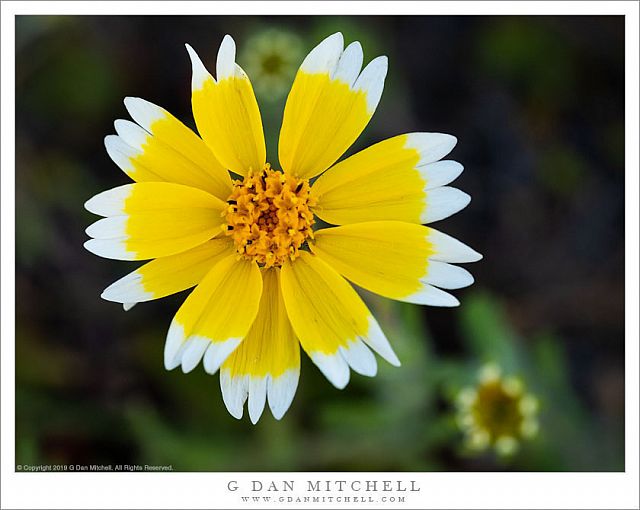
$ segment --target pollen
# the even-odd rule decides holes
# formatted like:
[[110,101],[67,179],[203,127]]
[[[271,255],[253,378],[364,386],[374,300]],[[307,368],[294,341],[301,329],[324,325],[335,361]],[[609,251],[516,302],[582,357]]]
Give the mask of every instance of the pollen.
[[299,256],[299,251],[308,238],[313,238],[312,226],[315,220],[309,207],[314,205],[310,196],[310,187],[307,179],[299,179],[291,175],[272,169],[268,162],[261,172],[249,174],[242,180],[235,180],[233,190],[227,201],[227,207],[223,214],[227,219],[222,229],[226,235],[232,237],[238,254],[242,258],[254,260],[262,267],[281,266],[287,259],[294,260]]

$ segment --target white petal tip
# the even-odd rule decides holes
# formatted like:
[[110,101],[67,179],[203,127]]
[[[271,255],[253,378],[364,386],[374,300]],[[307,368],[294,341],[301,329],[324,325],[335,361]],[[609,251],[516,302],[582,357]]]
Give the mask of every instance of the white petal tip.
[[367,108],[370,115],[373,115],[381,98],[388,69],[388,60],[386,56],[378,56],[371,61],[363,70],[357,79],[354,84],[354,90],[360,90],[366,93]]
[[426,205],[421,216],[421,223],[430,223],[444,219],[458,212],[466,207],[471,201],[470,195],[456,188],[445,186],[437,187],[426,192]]
[[363,61],[363,53],[361,45],[357,40],[349,44],[342,54],[334,71],[331,77],[335,80],[339,80],[347,84],[352,87],[361,70]]
[[456,297],[452,296],[450,298],[441,300],[436,303],[428,303],[432,306],[447,307],[456,307],[460,305],[459,301]]
[[278,376],[269,378],[267,386],[267,396],[268,404],[272,414],[276,420],[280,420],[290,407],[296,392],[299,380],[300,367],[297,365]]
[[329,36],[319,43],[307,56],[301,65],[300,69],[308,73],[327,73],[331,74],[334,70],[342,53],[344,45],[343,35],[338,32]]
[[457,145],[458,140],[456,136],[450,134],[440,133],[439,132],[441,139],[441,143],[446,146],[451,147],[450,151],[451,150]]
[[460,176],[464,169],[463,165],[458,162],[450,160],[443,160],[430,163],[425,163],[429,158],[422,159],[424,155],[422,152],[420,155],[421,159],[416,166],[416,168],[420,173],[425,183],[424,190],[426,194],[431,190],[449,184]]
[[377,374],[377,364],[375,356],[367,346],[361,340],[356,340],[355,342],[351,342],[345,347],[340,347],[340,353],[354,371],[364,376],[373,377]]
[[178,362],[169,361],[165,360],[164,362],[164,366],[167,371],[169,371],[173,370],[179,366],[181,364]]
[[132,158],[141,155],[140,151],[130,146],[117,135],[107,135],[104,139],[105,148],[109,156],[116,165],[129,175],[136,172],[132,162]]
[[134,121],[150,133],[153,133],[153,125],[156,121],[167,117],[168,113],[162,108],[142,98],[129,96],[124,99],[125,107]]
[[428,284],[445,289],[458,289],[468,287],[474,283],[474,278],[472,274],[464,268],[455,265],[433,260],[428,261],[427,274],[419,280],[424,284]]
[[400,362],[384,333],[378,323],[373,316],[369,316],[369,328],[366,337],[362,340],[368,345],[386,361],[395,366],[399,366]]
[[102,292],[101,297],[105,300],[124,304],[126,310],[130,309],[135,303],[148,301],[154,299],[154,293],[145,290],[143,282],[144,276],[136,270],[111,284]]
[[348,377],[346,380],[333,380],[329,379],[329,380],[336,388],[337,389],[342,390],[348,385],[349,379]]
[[430,260],[427,270],[427,275],[420,281],[445,289],[462,289],[474,283],[473,275],[464,268],[443,262],[439,262],[435,260]]
[[232,338],[222,342],[210,342],[209,346],[204,354],[203,365],[206,372],[211,375],[215,374],[219,369],[222,364],[241,342],[241,339],[237,338]]
[[334,354],[326,354],[319,352],[311,353],[311,359],[321,371],[328,380],[338,389],[344,389],[348,384],[350,377],[350,373],[349,366],[338,350]]
[[200,362],[210,343],[208,339],[201,337],[192,337],[186,340],[180,361],[182,370],[184,374],[191,372]]
[[424,284],[422,288],[414,294],[404,299],[408,302],[424,305],[440,307],[454,307],[459,306],[460,303],[456,297],[440,289],[428,284]]
[[220,384],[224,403],[229,413],[236,419],[241,419],[243,415],[243,410],[244,404],[247,399],[249,390],[249,376],[236,376],[232,377],[228,369],[223,369],[220,374]]
[[238,420],[241,420],[243,416],[243,406],[236,408],[226,405],[227,410],[232,417]]
[[92,213],[103,217],[121,215],[123,214],[124,201],[130,194],[130,185],[125,185],[102,192],[92,197],[84,203],[84,208],[88,211]]
[[184,344],[184,327],[173,320],[170,326],[165,343],[164,354],[164,365],[167,370],[172,370],[180,364],[181,358],[180,354]]
[[319,43],[318,46],[325,44],[326,45],[336,46],[340,46],[340,50],[342,51],[344,44],[344,37],[341,32],[337,32],[332,34]]
[[83,205],[84,209],[87,210],[87,211],[95,214],[93,208],[93,206],[94,202],[92,197],[91,199],[87,200]]
[[116,260],[135,260],[135,254],[127,251],[122,241],[115,239],[90,239],[83,244],[84,248],[96,255],[104,258]]
[[396,367],[400,367],[401,363],[394,351],[392,351],[387,355],[386,355],[384,359],[391,365]]
[[87,235],[95,239],[99,239],[113,242],[118,241],[122,241],[128,238],[126,231],[128,220],[128,216],[113,216],[111,217],[106,217],[98,220],[86,228],[85,231]]
[[114,122],[114,127],[117,133],[120,135],[120,130],[125,126],[127,122],[131,122],[124,119],[116,119]]
[[443,133],[421,132],[408,133],[406,146],[418,150],[420,154],[420,159],[418,166],[438,161],[451,152],[457,143],[457,138],[452,135]]
[[195,91],[201,89],[206,81],[213,78],[204,65],[196,52],[189,44],[184,44],[187,50],[192,64],[192,90]]
[[[248,407],[249,416],[250,420],[253,425],[256,425],[260,419],[263,413],[264,407],[264,402],[263,402],[262,406],[263,407],[258,410],[253,410],[251,406],[251,403],[249,403],[249,409]],[[248,398],[251,399],[251,396]]]
[[235,42],[231,36],[227,34],[224,36],[219,49],[216,62],[216,79],[219,81],[231,77],[235,75],[235,63],[236,47]]
[[475,262],[480,260],[484,257],[479,253],[455,238],[430,227],[427,228],[429,232],[426,239],[429,244],[433,247],[434,252],[430,257],[431,259],[450,263],[464,263]]
[[249,382],[249,386],[248,403],[247,407],[250,420],[254,425],[258,422],[264,410],[267,397],[267,389],[269,376],[259,377],[255,377],[251,376]]
[[383,347],[382,351],[384,354],[376,350],[377,353],[383,357],[383,359],[393,366],[400,367],[401,363],[395,352],[391,347],[385,337],[384,339],[387,343],[387,345]]

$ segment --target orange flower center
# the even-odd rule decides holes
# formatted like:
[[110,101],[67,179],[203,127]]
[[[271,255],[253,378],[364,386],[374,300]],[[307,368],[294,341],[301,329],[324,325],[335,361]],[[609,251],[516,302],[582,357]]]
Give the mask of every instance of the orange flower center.
[[263,267],[281,266],[288,257],[291,261],[299,256],[299,249],[308,238],[313,238],[312,226],[315,220],[309,207],[314,205],[310,195],[310,187],[307,179],[300,179],[282,172],[273,170],[268,163],[261,172],[248,175],[242,180],[234,180],[234,188],[227,201],[228,205],[227,210],[223,213],[226,217],[225,233],[233,238],[236,249],[240,256],[254,260]]

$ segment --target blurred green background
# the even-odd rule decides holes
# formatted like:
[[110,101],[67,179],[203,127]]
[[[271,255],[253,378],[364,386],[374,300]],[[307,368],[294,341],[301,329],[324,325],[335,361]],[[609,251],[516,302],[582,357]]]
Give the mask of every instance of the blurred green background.
[[[16,463],[109,463],[172,464],[176,470],[244,471],[279,470],[504,470],[603,471],[624,469],[624,19],[620,17],[221,17],[19,16],[16,27]],[[143,97],[168,109],[192,128],[189,61],[183,43],[191,43],[211,69],[223,34],[232,33],[238,45],[238,59],[254,82],[264,121],[270,162],[275,162],[277,136],[286,94],[300,60],[319,40],[336,31],[362,43],[367,61],[379,54],[389,55],[390,66],[382,101],[372,121],[350,152],[391,136],[409,131],[437,131],[455,134],[460,141],[451,156],[467,168],[454,184],[473,196],[469,208],[435,226],[483,252],[485,260],[469,267],[477,279],[473,287],[455,293],[463,304],[457,309],[441,309],[396,303],[364,294],[404,364],[399,370],[380,361],[379,376],[371,379],[354,374],[346,390],[335,390],[305,356],[299,388],[291,409],[279,423],[266,410],[258,426],[231,418],[222,403],[218,380],[199,368],[187,375],[163,370],[162,352],[167,328],[185,293],[123,311],[121,306],[99,299],[103,288],[138,265],[101,259],[83,250],[84,228],[96,219],[82,208],[85,200],[100,191],[129,182],[104,151],[103,136],[114,132],[113,120],[128,117],[121,99],[128,95]],[[519,375],[540,401],[540,433],[509,459],[464,453],[452,401],[459,389],[472,382],[481,363],[495,361],[507,372]]]

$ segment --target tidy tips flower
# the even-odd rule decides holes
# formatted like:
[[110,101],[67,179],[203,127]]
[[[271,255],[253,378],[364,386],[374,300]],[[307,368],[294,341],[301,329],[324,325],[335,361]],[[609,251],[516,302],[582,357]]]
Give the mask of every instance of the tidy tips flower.
[[[192,371],[201,361],[209,374],[219,371],[224,403],[233,417],[241,418],[246,400],[250,418],[255,424],[267,403],[278,420],[290,406],[298,384],[300,367],[299,345],[335,387],[345,388],[351,371],[373,377],[378,369],[373,351],[393,365],[401,365],[377,322],[349,282],[389,298],[419,304],[454,307],[459,301],[444,290],[469,286],[474,280],[466,270],[451,264],[478,261],[481,255],[455,239],[423,224],[440,220],[464,208],[471,201],[465,193],[446,186],[463,171],[459,163],[442,159],[455,147],[455,137],[437,133],[409,133],[387,139],[336,163],[368,124],[380,100],[387,71],[387,57],[376,57],[362,70],[363,50],[357,41],[344,48],[342,33],[324,39],[302,62],[287,100],[279,140],[279,165],[268,164],[260,112],[249,78],[235,61],[235,42],[226,35],[217,54],[215,78],[209,73],[193,49],[186,45],[192,64],[192,106],[199,137],[167,111],[140,98],[128,97],[123,102],[134,121],[116,120],[116,134],[105,137],[106,152],[134,182],[93,196],[84,207],[102,218],[87,228],[86,249],[100,256],[120,260],[152,260],[106,288],[101,297],[129,307],[194,287],[169,326],[164,352],[165,368]],[[316,217],[333,226],[318,230]]]
[[257,33],[250,38],[245,45],[244,51],[241,55],[242,61],[247,72],[254,79],[254,88],[258,97],[267,101],[272,102],[284,97],[295,74],[302,56],[302,41],[296,34],[281,29],[271,28]]
[[499,455],[510,456],[516,452],[522,439],[532,439],[538,432],[538,399],[526,392],[522,380],[513,376],[504,376],[496,364],[486,364],[478,373],[477,386],[464,388],[457,396],[458,422],[465,435],[466,446],[472,451],[482,451],[492,446]]

